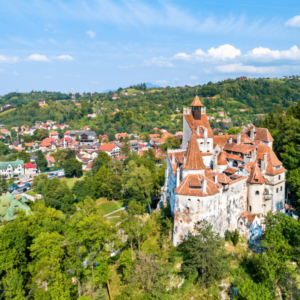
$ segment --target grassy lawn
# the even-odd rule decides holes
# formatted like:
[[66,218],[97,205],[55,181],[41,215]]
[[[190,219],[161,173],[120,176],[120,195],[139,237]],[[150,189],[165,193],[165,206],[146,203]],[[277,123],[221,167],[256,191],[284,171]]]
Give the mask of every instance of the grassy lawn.
[[128,95],[132,95],[133,93],[137,93],[141,91],[134,89],[127,88],[129,89],[127,89]]
[[72,189],[73,185],[74,187],[75,182],[81,179],[82,178],[67,178],[63,179],[67,181],[66,182],[69,188]]
[[1,113],[1,116],[3,116],[17,109],[15,108],[8,110]]
[[31,190],[30,190],[25,193],[28,195],[34,197],[38,194],[37,193]]
[[108,202],[109,201],[99,204],[99,207],[100,209],[103,213],[105,215],[114,211],[115,210],[122,208],[122,202],[112,201]]

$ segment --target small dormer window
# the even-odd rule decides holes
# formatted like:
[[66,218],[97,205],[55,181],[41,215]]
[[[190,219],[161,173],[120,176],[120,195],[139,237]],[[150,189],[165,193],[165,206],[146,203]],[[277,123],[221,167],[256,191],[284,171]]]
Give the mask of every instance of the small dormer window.
[[256,190],[255,195],[259,195],[259,191],[257,191]]

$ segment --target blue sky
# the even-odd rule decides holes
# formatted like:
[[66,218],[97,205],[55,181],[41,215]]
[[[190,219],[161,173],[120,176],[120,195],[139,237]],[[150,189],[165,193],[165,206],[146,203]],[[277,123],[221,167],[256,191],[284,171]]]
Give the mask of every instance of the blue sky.
[[73,85],[76,92],[100,92],[106,89],[123,87],[142,82],[151,82],[162,86],[193,85],[246,75],[250,77],[280,77],[284,75],[295,75],[300,73],[300,1],[283,2],[278,0],[268,1],[232,1],[228,0],[202,1],[189,0],[159,1],[125,0],[121,1],[103,0],[0,0],[0,95],[13,91],[26,92],[33,90],[41,90],[70,92]]

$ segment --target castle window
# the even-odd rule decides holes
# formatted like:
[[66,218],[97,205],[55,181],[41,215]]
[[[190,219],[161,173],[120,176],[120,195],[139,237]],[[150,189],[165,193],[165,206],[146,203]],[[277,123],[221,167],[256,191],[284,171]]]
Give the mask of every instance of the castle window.
[[243,225],[243,222],[240,222],[240,225]]
[[233,161],[233,166],[236,167],[238,166],[238,162],[237,161]]
[[259,195],[259,191],[257,191],[256,190],[255,195]]
[[200,205],[200,199],[197,200],[198,205]]
[[283,189],[282,185],[280,188],[280,191],[284,190]]
[[188,206],[192,205],[191,204],[191,199],[188,199]]
[[249,212],[251,212],[251,208],[252,209],[250,205],[249,207]]
[[278,178],[279,181],[281,179],[281,175],[279,175]]
[[182,220],[180,220],[180,223],[182,223]]
[[186,211],[186,213],[189,214],[190,212],[190,210],[187,206]]
[[279,189],[277,187],[276,192],[277,193],[278,193]]

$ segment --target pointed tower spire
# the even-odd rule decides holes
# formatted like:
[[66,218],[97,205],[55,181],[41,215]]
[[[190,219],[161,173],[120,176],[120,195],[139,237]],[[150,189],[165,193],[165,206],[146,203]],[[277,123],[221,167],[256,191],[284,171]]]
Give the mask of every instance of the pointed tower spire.
[[251,184],[262,184],[266,183],[266,180],[262,174],[260,169],[256,163],[252,168],[251,172],[248,178],[247,182]]
[[197,141],[195,131],[194,131],[190,139],[186,154],[185,165],[184,163],[183,169],[190,170],[203,170],[206,168],[203,162],[201,154]]
[[220,165],[227,165],[228,163],[226,159],[225,152],[224,151],[220,152],[220,153],[218,157],[218,161],[217,164]]
[[197,94],[196,95],[193,101],[190,106],[193,107],[202,107],[203,106]]
[[193,101],[190,106],[192,107],[192,114],[194,118],[194,120],[201,120],[201,114],[204,113],[205,113],[205,108],[202,104],[197,94],[196,95]]

